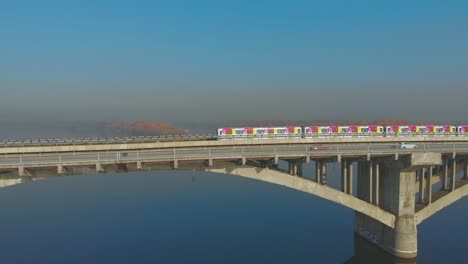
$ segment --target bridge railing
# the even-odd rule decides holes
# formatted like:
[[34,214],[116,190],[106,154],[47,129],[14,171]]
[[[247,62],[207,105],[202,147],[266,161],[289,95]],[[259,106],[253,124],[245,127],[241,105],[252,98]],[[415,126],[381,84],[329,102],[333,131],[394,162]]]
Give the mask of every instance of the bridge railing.
[[265,157],[272,158],[276,156],[284,158],[290,157],[321,156],[347,155],[386,154],[390,155],[395,153],[406,154],[414,152],[423,152],[432,151],[446,153],[450,153],[455,152],[468,154],[468,144],[457,144],[440,143],[436,144],[418,144],[416,149],[400,149],[396,144],[351,144],[329,145],[320,145],[320,148],[313,148],[318,146],[312,144],[298,145],[271,145],[249,146],[219,147],[204,147],[157,149],[124,151],[100,152],[72,152],[64,153],[0,155],[0,167],[11,166],[29,165],[68,164],[91,163],[111,163],[141,161],[195,160],[216,159],[263,158]]
[[47,146],[91,145],[110,144],[144,143],[165,142],[192,141],[216,140],[216,135],[210,134],[197,134],[195,135],[176,135],[154,136],[123,137],[115,137],[93,138],[68,138],[46,139],[17,140],[6,140],[0,141],[0,148],[11,147]]

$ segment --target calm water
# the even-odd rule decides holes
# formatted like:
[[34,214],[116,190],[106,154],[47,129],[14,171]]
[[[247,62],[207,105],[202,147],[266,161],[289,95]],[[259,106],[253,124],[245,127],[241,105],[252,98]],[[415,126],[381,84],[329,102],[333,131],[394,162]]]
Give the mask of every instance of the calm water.
[[[120,174],[106,174],[64,177],[25,183],[0,190],[0,258],[1,263],[344,263],[354,256],[353,211],[313,196],[278,186],[234,176],[208,173],[170,171]],[[419,225],[419,252],[418,263],[468,263],[468,199],[463,199]]]

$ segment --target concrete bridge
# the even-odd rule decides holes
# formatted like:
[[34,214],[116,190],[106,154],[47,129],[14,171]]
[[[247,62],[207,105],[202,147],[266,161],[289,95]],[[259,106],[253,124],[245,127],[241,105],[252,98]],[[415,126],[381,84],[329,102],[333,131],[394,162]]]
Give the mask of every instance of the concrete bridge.
[[[113,144],[89,144],[30,146],[7,146],[0,148],[0,178],[11,179],[18,176],[25,180],[53,175],[73,175],[100,172],[121,172],[151,170],[195,170],[236,175],[276,184],[318,196],[353,209],[355,213],[355,233],[393,255],[405,258],[412,258],[417,256],[417,225],[439,211],[468,194],[468,138],[450,137],[422,138],[342,138],[263,140],[208,141],[125,143]],[[341,189],[335,189],[327,185],[328,167],[332,162],[341,165]],[[303,165],[311,162],[315,164],[315,175],[303,175]],[[409,150],[398,148],[398,141],[414,142],[418,148]],[[279,162],[286,162],[288,169],[280,169]]]

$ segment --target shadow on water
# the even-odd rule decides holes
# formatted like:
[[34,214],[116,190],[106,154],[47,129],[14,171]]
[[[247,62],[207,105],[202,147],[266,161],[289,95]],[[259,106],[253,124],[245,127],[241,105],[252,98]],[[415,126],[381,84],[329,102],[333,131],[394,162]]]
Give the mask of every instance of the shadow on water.
[[416,258],[410,259],[404,259],[395,257],[373,245],[356,234],[354,234],[354,256],[348,260],[343,263],[346,264],[376,264],[374,263],[383,264],[416,264]]

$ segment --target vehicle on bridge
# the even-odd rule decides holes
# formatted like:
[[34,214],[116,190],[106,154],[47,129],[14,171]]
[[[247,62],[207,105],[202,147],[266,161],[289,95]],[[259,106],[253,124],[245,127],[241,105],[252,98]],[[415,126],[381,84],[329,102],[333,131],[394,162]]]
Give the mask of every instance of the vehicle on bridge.
[[317,145],[319,146],[313,146],[309,148],[309,150],[313,151],[317,151],[324,150],[322,151],[328,150],[332,150],[332,147],[328,146],[323,146]]
[[402,149],[415,149],[417,146],[415,144],[402,142],[401,144],[400,142],[399,148]]

